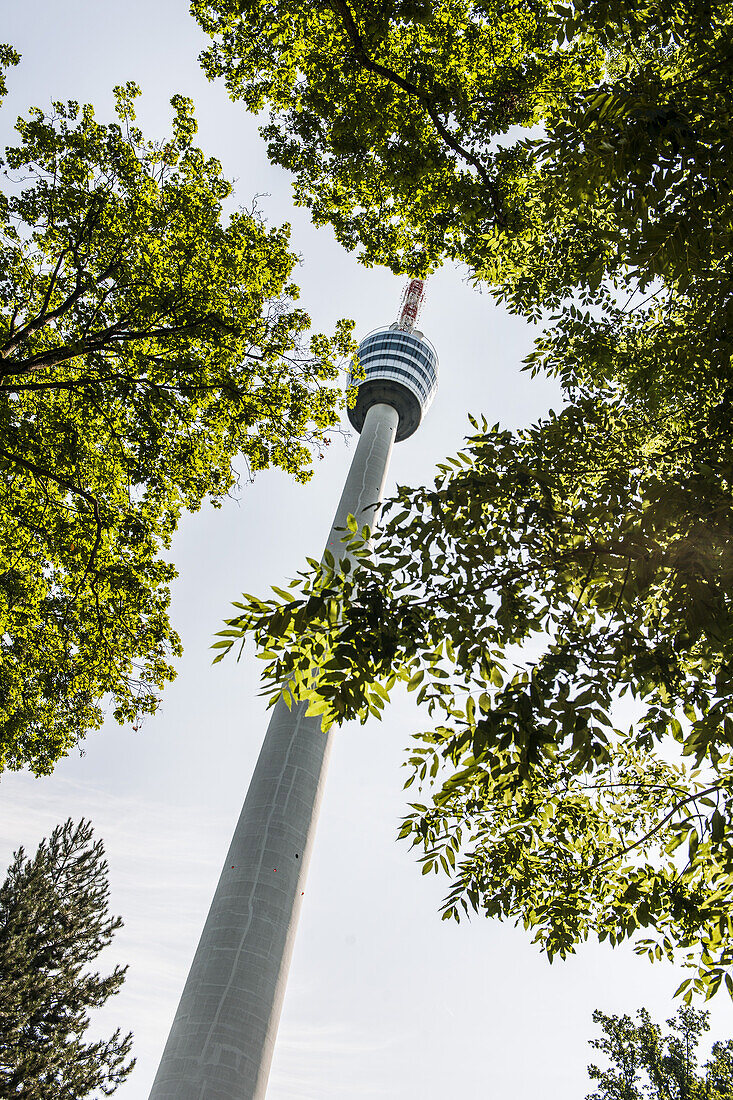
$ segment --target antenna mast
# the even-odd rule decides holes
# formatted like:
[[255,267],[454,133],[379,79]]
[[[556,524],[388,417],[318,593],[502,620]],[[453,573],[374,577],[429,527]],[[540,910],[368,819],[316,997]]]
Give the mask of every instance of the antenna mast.
[[397,323],[398,327],[410,331],[415,328],[424,299],[425,293],[425,281],[421,279],[412,279],[406,286],[402,296],[401,310]]

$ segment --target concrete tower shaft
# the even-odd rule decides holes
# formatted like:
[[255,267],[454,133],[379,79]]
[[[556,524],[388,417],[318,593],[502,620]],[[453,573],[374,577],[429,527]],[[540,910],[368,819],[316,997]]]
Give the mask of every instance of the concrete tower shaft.
[[[264,1100],[271,1061],[322,796],[333,731],[324,734],[319,717],[306,717],[304,704],[288,709],[281,700],[275,707],[150,1095],[150,1100]],[[399,386],[418,398],[413,388],[389,374],[382,363],[384,388],[382,400],[372,391],[362,397],[365,381],[359,385],[358,418],[349,417],[361,433],[326,545],[336,560],[347,556],[341,538],[349,515],[373,526],[382,496],[394,440],[412,432],[403,427],[403,401]],[[394,365],[401,368],[398,349],[384,347],[383,352],[394,350]],[[421,395],[418,422],[433,393],[426,401]]]
[[[306,717],[303,703],[290,710],[279,700],[273,713],[154,1083],[149,1100],[262,1100],[265,1094],[320,806],[334,728],[325,734],[319,717]],[[396,409],[385,404],[370,407],[326,544],[337,560],[346,556],[341,537],[349,514],[370,525],[382,495],[398,421]]]

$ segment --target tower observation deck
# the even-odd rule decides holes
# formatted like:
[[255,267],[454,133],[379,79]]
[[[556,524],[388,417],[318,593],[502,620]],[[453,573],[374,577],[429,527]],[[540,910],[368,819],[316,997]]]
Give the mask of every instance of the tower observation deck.
[[[348,410],[349,420],[355,429],[361,433],[367,412],[372,405],[382,403],[395,407],[399,418],[396,441],[400,442],[414,433],[431,404],[437,390],[438,358],[433,346],[423,333],[413,327],[422,299],[422,281],[414,279],[406,288],[400,319],[387,327],[373,330],[359,344],[357,356],[364,378],[354,380],[358,387],[356,405]],[[419,290],[411,290],[416,283],[421,292],[413,315],[406,310]]]
[[[320,717],[306,715],[305,703],[288,708],[281,698],[275,707],[150,1094],[150,1100],[264,1100],[323,790],[334,730],[323,731]],[[347,415],[360,435],[326,546],[337,562],[348,556],[342,539],[348,516],[373,526],[382,496],[394,441],[408,438],[417,429],[436,392],[438,360],[432,345],[415,327],[423,295],[423,281],[411,280],[406,289],[398,322],[372,332],[358,345],[357,400]]]

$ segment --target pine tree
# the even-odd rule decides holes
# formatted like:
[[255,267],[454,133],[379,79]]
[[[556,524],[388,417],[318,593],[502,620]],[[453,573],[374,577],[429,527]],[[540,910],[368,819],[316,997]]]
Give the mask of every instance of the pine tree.
[[94,840],[91,823],[82,819],[77,826],[70,819],[42,841],[33,859],[18,849],[0,891],[0,1097],[28,1100],[79,1100],[97,1090],[97,1095],[110,1095],[132,1070],[135,1060],[126,1061],[132,1042],[132,1034],[122,1037],[119,1028],[106,1040],[84,1042],[84,1035],[89,1023],[89,1010],[101,1007],[122,985],[127,967],[116,966],[107,977],[87,969],[102,949],[108,945],[123,921],[108,914],[108,869],[101,840]]

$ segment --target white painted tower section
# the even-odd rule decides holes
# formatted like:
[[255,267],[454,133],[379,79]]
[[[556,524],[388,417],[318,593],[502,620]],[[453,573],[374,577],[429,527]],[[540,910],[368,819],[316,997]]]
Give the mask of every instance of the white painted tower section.
[[[289,709],[280,699],[273,713],[150,1095],[150,1100],[264,1100],[323,789],[333,732],[323,733],[320,717],[305,717],[305,703]],[[386,351],[372,333],[360,344],[359,359],[367,345],[365,373],[349,418],[361,433],[326,545],[337,561],[346,555],[342,539],[348,515],[373,526],[383,491],[394,441],[413,433],[430,401],[423,398],[425,365],[418,352],[425,339],[412,331],[422,289],[414,280],[405,297],[413,312],[404,322],[406,306],[397,325],[381,331],[390,350],[395,329],[409,333],[418,350],[399,348],[397,376],[389,373],[391,359],[379,364]],[[413,358],[419,383],[402,377],[404,364]],[[438,359],[431,347],[435,379]]]

